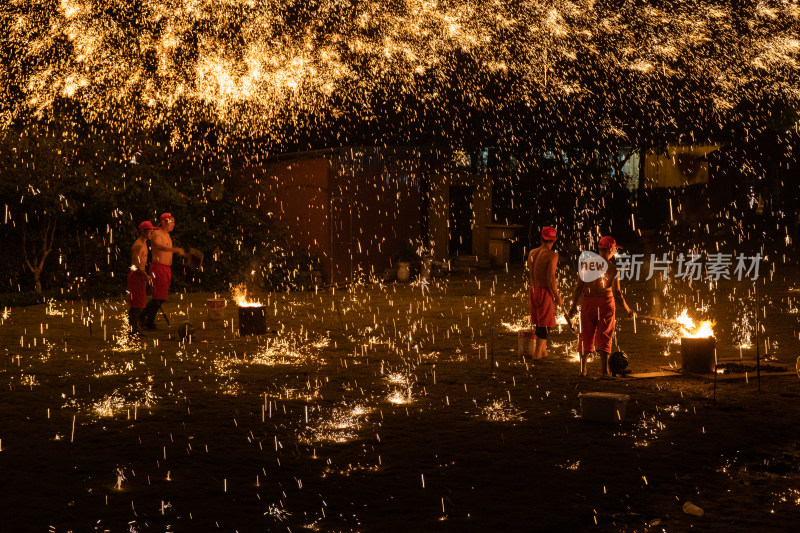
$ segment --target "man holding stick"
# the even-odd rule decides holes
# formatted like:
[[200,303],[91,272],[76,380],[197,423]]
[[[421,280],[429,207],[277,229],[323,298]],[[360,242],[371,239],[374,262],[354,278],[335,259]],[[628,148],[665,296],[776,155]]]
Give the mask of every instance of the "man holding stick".
[[132,334],[140,334],[140,322],[142,313],[145,309],[146,297],[146,290],[149,280],[146,269],[148,251],[147,244],[155,227],[147,220],[138,225],[138,237],[131,248],[131,265],[127,280],[127,293],[130,306],[128,314],[129,326]]
[[555,313],[555,305],[562,306],[563,302],[558,291],[556,272],[558,260],[558,254],[552,250],[557,234],[555,228],[549,226],[542,228],[541,239],[541,246],[532,250],[529,254],[527,260],[531,322],[535,327],[535,345],[533,359],[540,359],[547,356],[547,328],[556,326]]
[[152,252],[152,260],[150,270],[150,275],[152,279],[152,296],[144,312],[146,329],[156,329],[155,322],[156,315],[162,304],[167,300],[169,288],[171,281],[171,267],[173,260],[173,254],[185,255],[184,249],[178,247],[174,247],[169,233],[174,229],[175,221],[170,213],[163,213],[160,218],[159,226],[152,234],[151,238]]
[[632,313],[621,292],[618,270],[612,259],[618,247],[613,237],[605,236],[599,240],[599,256],[590,253],[586,261],[582,261],[571,307],[568,314],[568,321],[576,313],[579,300],[583,298],[580,319],[581,329],[579,339],[580,365],[580,375],[587,376],[587,360],[589,353],[595,350],[601,355],[602,376],[610,375],[609,361],[615,324],[615,296],[619,298],[626,311]]

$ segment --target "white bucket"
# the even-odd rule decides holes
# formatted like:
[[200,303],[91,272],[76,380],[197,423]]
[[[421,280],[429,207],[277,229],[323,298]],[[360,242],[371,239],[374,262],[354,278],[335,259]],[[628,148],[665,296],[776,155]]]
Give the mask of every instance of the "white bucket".
[[222,320],[224,317],[224,312],[226,304],[226,300],[222,298],[213,298],[207,300],[207,314],[209,320]]

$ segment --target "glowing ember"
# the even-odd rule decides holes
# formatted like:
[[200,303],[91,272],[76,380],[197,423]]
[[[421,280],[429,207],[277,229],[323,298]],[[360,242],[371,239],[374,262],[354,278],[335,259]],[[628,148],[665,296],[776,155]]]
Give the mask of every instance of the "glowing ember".
[[492,422],[515,422],[525,420],[522,416],[524,412],[517,409],[507,402],[506,401],[497,399],[492,401],[490,404],[480,409],[480,413],[476,415]]
[[128,480],[124,474],[124,469],[118,466],[115,472],[117,480],[115,486],[115,490],[122,490],[122,486],[123,482]]
[[[501,326],[510,332],[516,333],[522,331],[530,330],[532,326],[531,325],[529,316],[526,315],[521,317],[505,321],[500,322]],[[561,326],[566,326],[567,322],[566,318],[563,314],[559,314],[556,318],[556,325],[559,326],[559,333],[561,330]]]
[[391,384],[407,386],[411,382],[410,377],[402,373],[398,372],[393,372],[388,374],[385,378]]
[[55,308],[55,303],[52,299],[47,301],[46,308],[46,315],[51,316],[64,316],[64,311]]
[[372,411],[363,405],[358,404],[351,407],[335,408],[327,418],[321,418],[307,428],[299,437],[300,441],[305,443],[332,442],[343,443],[358,439],[358,430],[362,428],[364,422],[363,418]]
[[530,320],[527,316],[513,321],[501,321],[501,325],[508,331],[516,333],[520,331],[529,330],[531,327]]
[[405,404],[411,402],[411,391],[404,392],[400,390],[394,389],[387,397],[388,401],[393,404]]
[[126,410],[134,410],[138,407],[154,407],[160,398],[154,393],[152,382],[144,384],[140,382],[136,382],[124,388],[128,390],[114,389],[112,393],[106,395],[101,399],[87,404],[77,401],[74,397],[68,401],[62,406],[66,408],[78,408],[89,412],[99,417],[103,418],[112,417]]
[[232,289],[232,296],[238,307],[261,307],[264,305],[258,301],[250,300],[247,295],[247,289],[246,285],[242,283],[243,284],[235,285]]

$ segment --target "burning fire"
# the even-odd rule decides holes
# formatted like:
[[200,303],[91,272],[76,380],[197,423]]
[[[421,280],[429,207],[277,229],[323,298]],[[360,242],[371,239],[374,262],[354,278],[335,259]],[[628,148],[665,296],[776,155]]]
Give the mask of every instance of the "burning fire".
[[263,305],[261,302],[248,299],[247,292],[247,286],[243,283],[238,285],[233,286],[232,291],[232,296],[238,307],[260,307]]
[[680,324],[681,334],[682,337],[691,338],[705,338],[713,336],[713,328],[714,322],[706,320],[700,322],[700,324],[696,326],[694,322],[687,314],[687,310],[685,308],[676,320]]

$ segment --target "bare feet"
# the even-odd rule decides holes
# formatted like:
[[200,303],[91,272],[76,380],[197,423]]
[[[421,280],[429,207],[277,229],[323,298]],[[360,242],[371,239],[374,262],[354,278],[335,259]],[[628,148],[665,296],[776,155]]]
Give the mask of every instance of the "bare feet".
[[535,341],[534,359],[541,359],[547,356],[547,350],[546,346],[547,340],[545,339],[541,339],[537,337]]
[[602,376],[610,376],[609,359],[609,353],[605,352],[600,352],[602,372]]

